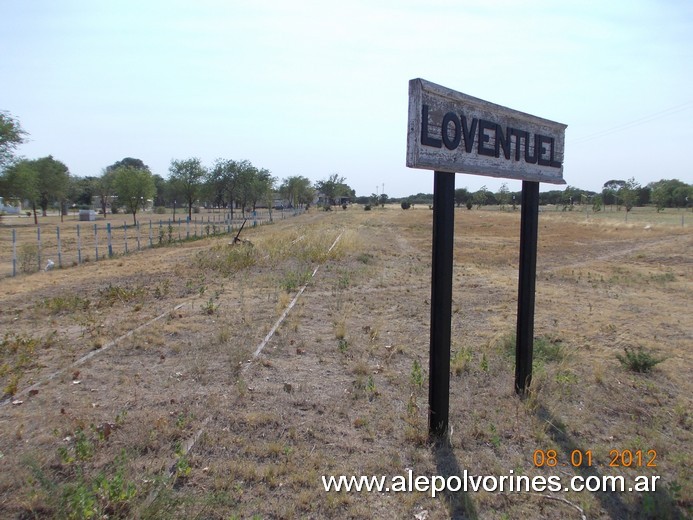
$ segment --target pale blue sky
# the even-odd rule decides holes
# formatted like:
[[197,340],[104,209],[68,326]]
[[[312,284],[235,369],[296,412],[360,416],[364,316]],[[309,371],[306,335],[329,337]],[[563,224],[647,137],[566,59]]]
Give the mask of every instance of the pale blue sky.
[[[170,160],[198,156],[209,166],[216,158],[245,159],[281,178],[300,174],[317,181],[337,172],[362,196],[383,189],[392,197],[432,191],[433,173],[405,168],[409,79],[419,77],[501,105],[567,124],[564,177],[569,185],[598,190],[608,179],[634,177],[642,184],[668,177],[693,182],[693,173],[687,152],[693,144],[693,2],[660,0],[470,1],[351,0],[345,1],[172,1],[0,0],[0,109],[10,111],[31,135],[18,152],[30,159],[51,154],[77,175],[99,175],[104,167],[127,156],[140,158],[160,175],[167,176]],[[459,174],[455,185],[475,190],[484,184],[495,191],[503,180]],[[511,190],[520,190],[520,181],[507,181]]]

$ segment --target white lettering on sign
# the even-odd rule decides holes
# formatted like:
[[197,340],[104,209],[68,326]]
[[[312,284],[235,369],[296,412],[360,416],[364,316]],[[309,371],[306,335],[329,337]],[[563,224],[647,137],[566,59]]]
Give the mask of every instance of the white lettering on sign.
[[407,148],[407,167],[457,172],[532,181],[565,184],[563,177],[563,162],[566,125],[517,111],[457,92],[421,79],[414,79],[409,82],[409,122]]

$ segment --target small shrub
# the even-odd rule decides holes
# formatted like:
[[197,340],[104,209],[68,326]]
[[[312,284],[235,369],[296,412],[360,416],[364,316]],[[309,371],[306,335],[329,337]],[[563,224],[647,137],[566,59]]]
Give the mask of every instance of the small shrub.
[[350,278],[348,273],[342,273],[339,278],[338,281],[337,285],[339,289],[347,289],[351,283]]
[[166,214],[166,208],[163,206],[157,206],[154,212],[157,214]]
[[226,276],[232,274],[256,264],[258,257],[254,247],[248,243],[244,243],[231,246],[214,246],[209,250],[198,253],[196,260],[198,267],[203,270],[212,269]]
[[116,302],[125,303],[142,300],[146,295],[146,291],[144,287],[137,287],[133,288],[109,284],[106,288],[97,290],[100,298],[97,306],[107,306],[112,307]]
[[540,336],[535,338],[533,344],[533,355],[536,360],[546,362],[554,362],[561,361],[565,356],[564,347],[561,339],[557,338]]
[[217,310],[218,309],[218,305],[214,303],[214,301],[211,297],[205,304],[201,305],[201,307],[203,314],[209,315],[213,315]]
[[635,349],[624,346],[625,356],[618,354],[616,356],[617,358],[626,369],[640,373],[647,373],[651,371],[653,367],[665,360],[666,358],[659,358],[654,356],[649,352],[645,350],[641,345]]
[[280,282],[280,287],[287,292],[293,292],[293,291],[309,282],[311,278],[311,271],[295,272],[297,271],[291,271],[285,275],[285,276]]
[[373,262],[374,257],[372,254],[368,253],[362,253],[357,256],[357,261],[358,261],[364,264],[369,264]]
[[3,395],[10,396],[14,396],[18,389],[21,376],[18,374],[13,374],[9,379],[7,383],[3,389]]
[[68,295],[64,296],[59,296],[46,299],[37,306],[46,308],[50,314],[59,314],[65,312],[71,312],[75,311],[86,310],[89,308],[90,302],[88,299],[84,299],[77,295]]
[[413,363],[411,374],[411,382],[413,386],[420,388],[422,387],[424,379],[422,368],[419,362],[415,359]]
[[365,211],[371,211],[371,205],[365,205],[364,208]]
[[489,372],[489,363],[485,353],[483,353],[480,365],[481,370],[485,372]]
[[457,351],[454,355],[451,360],[451,369],[454,374],[459,376],[465,371],[469,371],[469,363],[471,362],[472,356],[471,351],[465,347],[463,350]]
[[401,208],[404,210],[410,209],[411,205],[409,202],[405,201],[404,200],[401,204]]
[[20,271],[24,273],[31,273],[38,270],[38,246],[35,244],[22,244],[18,256],[18,262]]
[[366,390],[369,400],[373,400],[378,394],[378,393],[373,377],[371,376],[373,375],[369,376],[366,385]]

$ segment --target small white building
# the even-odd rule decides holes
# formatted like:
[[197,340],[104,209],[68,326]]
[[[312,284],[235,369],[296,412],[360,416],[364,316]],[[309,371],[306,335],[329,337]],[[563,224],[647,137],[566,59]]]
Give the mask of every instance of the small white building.
[[10,205],[6,205],[3,197],[0,197],[0,212],[7,214],[19,214],[21,210],[21,203],[17,202],[17,206]]

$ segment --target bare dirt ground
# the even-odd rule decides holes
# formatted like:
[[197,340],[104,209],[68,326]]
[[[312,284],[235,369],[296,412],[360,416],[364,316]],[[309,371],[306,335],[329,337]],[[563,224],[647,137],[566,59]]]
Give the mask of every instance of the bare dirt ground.
[[[513,392],[519,212],[456,210],[450,434],[444,442],[431,443],[427,436],[427,385],[430,309],[431,211],[423,208],[364,211],[355,206],[346,211],[316,212],[243,232],[254,247],[228,246],[229,236],[145,251],[107,261],[3,280],[0,319],[4,339],[0,347],[0,465],[0,517],[5,518],[371,518],[687,518],[693,494],[690,468],[693,322],[689,302],[693,287],[693,233],[689,227],[586,218],[581,214],[544,212],[540,217],[536,307],[534,379],[530,396],[520,400]],[[473,475],[559,475],[565,483],[573,476],[660,475],[656,492],[455,492],[432,497],[430,492],[325,492],[322,475],[464,475]],[[628,346],[665,359],[646,375],[628,370],[617,359]],[[535,467],[535,450],[556,450],[557,467]],[[642,462],[614,461],[613,450],[643,453]],[[569,459],[574,452],[592,456],[592,466],[573,467]]]

